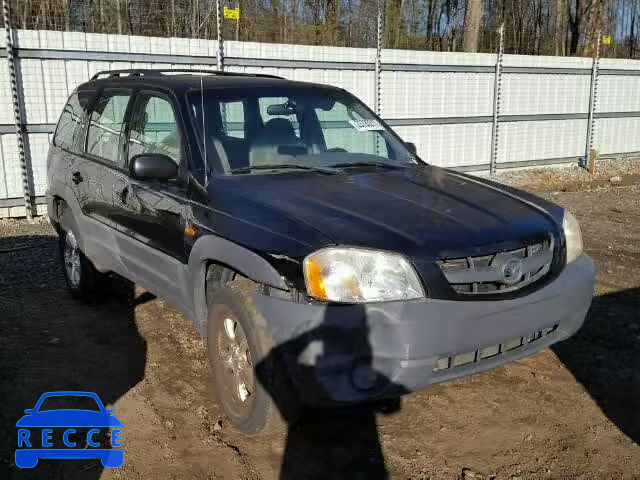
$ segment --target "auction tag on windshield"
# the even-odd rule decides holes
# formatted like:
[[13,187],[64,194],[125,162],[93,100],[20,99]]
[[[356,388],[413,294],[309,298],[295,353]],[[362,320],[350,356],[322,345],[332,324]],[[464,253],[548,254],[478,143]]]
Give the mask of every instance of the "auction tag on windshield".
[[376,120],[372,119],[363,119],[359,120],[349,120],[349,122],[353,127],[359,131],[377,131],[384,130],[383,126]]

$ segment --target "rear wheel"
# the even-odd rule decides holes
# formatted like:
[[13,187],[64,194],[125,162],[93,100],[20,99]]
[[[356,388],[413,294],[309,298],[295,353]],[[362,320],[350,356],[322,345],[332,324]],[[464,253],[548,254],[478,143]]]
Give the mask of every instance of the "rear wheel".
[[79,246],[77,235],[72,229],[61,231],[60,242],[60,254],[65,280],[70,291],[74,296],[85,299],[92,297],[96,293],[98,282],[102,275],[84,255]]
[[[240,431],[246,434],[271,433],[283,430],[287,422],[294,421],[291,412],[298,410],[290,408],[296,396],[289,387],[286,373],[275,350],[264,318],[253,302],[251,295],[258,285],[245,278],[237,277],[233,282],[216,290],[210,297],[208,324],[208,351],[216,396],[231,424]],[[285,412],[286,421],[282,418],[281,411]],[[285,408],[283,401],[288,402]]]

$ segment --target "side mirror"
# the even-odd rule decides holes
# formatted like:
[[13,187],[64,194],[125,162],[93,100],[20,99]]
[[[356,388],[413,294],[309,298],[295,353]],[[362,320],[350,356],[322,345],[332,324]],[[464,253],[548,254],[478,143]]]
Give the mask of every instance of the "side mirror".
[[172,180],[178,177],[178,165],[169,156],[159,153],[144,153],[136,155],[131,159],[129,169],[132,177],[138,179]]
[[105,409],[105,413],[108,414],[112,414],[116,411],[113,409]]
[[25,409],[24,412],[26,414],[31,414],[33,413],[33,409]]
[[417,149],[415,143],[411,142],[405,142],[412,154],[417,154]]

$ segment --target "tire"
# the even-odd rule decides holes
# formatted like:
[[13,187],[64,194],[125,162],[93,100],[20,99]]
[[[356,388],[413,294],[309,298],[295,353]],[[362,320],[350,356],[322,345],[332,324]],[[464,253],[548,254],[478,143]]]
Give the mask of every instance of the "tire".
[[93,265],[80,249],[77,234],[71,227],[67,230],[62,230],[59,239],[59,249],[62,268],[65,281],[69,290],[74,297],[85,300],[90,299],[95,297],[98,290],[98,286],[104,275],[97,271]]
[[280,433],[299,416],[300,403],[288,380],[288,375],[273,346],[273,342],[265,319],[255,305],[251,297],[257,286],[253,281],[237,276],[234,281],[218,289],[211,295],[208,310],[208,353],[216,397],[231,424],[242,433],[250,435]]

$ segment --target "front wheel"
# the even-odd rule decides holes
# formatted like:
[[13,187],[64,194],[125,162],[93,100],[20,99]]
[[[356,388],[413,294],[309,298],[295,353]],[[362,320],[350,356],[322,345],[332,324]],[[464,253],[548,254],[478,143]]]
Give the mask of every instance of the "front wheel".
[[233,282],[215,291],[210,298],[208,321],[208,352],[216,395],[231,424],[243,433],[254,434],[281,431],[287,422],[293,421],[292,400],[297,398],[287,381],[288,377],[275,350],[264,318],[253,302],[251,295],[257,285],[246,278],[237,278]]

